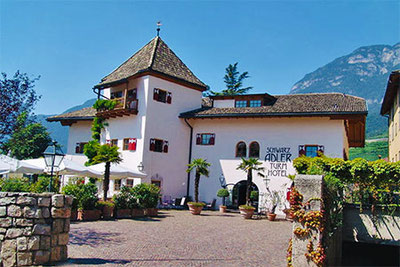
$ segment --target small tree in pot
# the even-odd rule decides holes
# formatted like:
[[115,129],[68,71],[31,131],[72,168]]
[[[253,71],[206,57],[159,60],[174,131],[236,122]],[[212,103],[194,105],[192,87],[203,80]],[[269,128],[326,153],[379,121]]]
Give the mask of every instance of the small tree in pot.
[[153,184],[143,183],[141,183],[132,188],[132,193],[134,198],[138,200],[139,204],[145,208],[145,214],[148,216],[156,216],[158,215],[158,211],[157,206],[161,195],[160,194],[160,188],[157,186]]
[[195,175],[195,181],[194,186],[195,186],[194,190],[195,202],[189,202],[188,204],[190,212],[194,215],[198,215],[200,214],[203,207],[204,207],[204,203],[198,201],[200,179],[201,175],[203,175],[207,177],[209,176],[209,172],[208,167],[212,165],[205,160],[200,158],[201,159],[194,159],[191,164],[188,165],[188,167],[187,172],[191,172],[194,168],[196,170]]
[[225,204],[225,198],[228,197],[229,197],[229,191],[227,189],[223,188],[219,190],[218,189],[217,195],[218,197],[222,197],[222,205],[219,206],[219,209],[221,213],[225,213],[227,208]]
[[117,194],[113,196],[113,201],[115,204],[115,208],[116,210],[115,214],[116,218],[131,218],[131,209],[129,203],[131,203],[131,196],[132,198],[131,190],[129,187],[123,186],[121,189],[120,193]]

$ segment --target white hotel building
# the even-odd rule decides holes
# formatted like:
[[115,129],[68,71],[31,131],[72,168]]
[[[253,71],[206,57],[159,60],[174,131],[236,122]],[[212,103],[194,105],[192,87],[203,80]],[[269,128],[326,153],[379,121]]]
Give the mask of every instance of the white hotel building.
[[[200,200],[210,202],[214,199],[222,181],[232,192],[230,198],[232,206],[236,206],[244,202],[246,173],[236,169],[242,157],[257,157],[264,163],[266,179],[253,175],[254,189],[265,194],[267,185],[272,190],[280,190],[283,195],[290,184],[286,176],[295,173],[292,164],[293,159],[303,154],[315,157],[319,150],[329,157],[348,158],[349,147],[364,147],[365,120],[367,113],[367,107],[364,99],[339,93],[319,94],[281,95],[257,94],[234,96],[217,96],[209,98],[203,98],[202,94],[207,88],[158,36],[147,44],[94,87],[94,91],[102,98],[114,99],[120,103],[114,110],[99,113],[92,108],[88,108],[47,118],[51,121],[58,121],[70,127],[67,152],[67,156],[83,163],[87,159],[82,153],[83,145],[91,139],[91,123],[96,114],[106,118],[108,125],[102,133],[101,143],[110,143],[119,147],[123,158],[121,165],[135,170],[141,163],[147,176],[142,182],[155,183],[161,187],[163,195],[173,198],[193,195],[194,172],[189,175],[186,171],[188,162],[192,159],[203,158],[211,163],[209,178],[202,177],[200,185]],[[133,176],[120,180],[113,180],[111,184],[110,197],[118,190],[121,184],[132,185],[141,181]]]

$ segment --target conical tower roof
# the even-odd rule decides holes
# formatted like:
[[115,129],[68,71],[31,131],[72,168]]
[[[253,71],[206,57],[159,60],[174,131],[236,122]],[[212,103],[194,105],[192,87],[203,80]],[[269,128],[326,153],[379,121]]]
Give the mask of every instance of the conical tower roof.
[[199,79],[192,72],[165,43],[161,38],[157,36],[111,73],[102,79],[100,83],[94,87],[99,88],[103,88],[125,82],[129,78],[135,76],[141,76],[149,74],[175,81],[200,90],[205,90],[207,86]]

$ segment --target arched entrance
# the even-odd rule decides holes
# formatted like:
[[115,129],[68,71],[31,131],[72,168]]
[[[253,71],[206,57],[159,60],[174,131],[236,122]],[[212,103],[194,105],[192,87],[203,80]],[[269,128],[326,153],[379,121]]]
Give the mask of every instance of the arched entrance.
[[[246,186],[247,182],[246,180],[242,180],[235,184],[232,191],[232,208],[238,209],[237,208],[241,205],[247,204],[246,203]],[[259,190],[257,186],[253,183],[252,183],[251,187],[251,191],[255,191],[259,192]]]

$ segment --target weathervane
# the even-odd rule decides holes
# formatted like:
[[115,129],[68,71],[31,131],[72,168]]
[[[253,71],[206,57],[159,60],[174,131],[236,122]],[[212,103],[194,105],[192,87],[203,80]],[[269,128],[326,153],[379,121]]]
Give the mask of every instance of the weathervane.
[[157,24],[157,36],[159,36],[160,28],[161,25],[162,27],[161,21],[158,21]]

